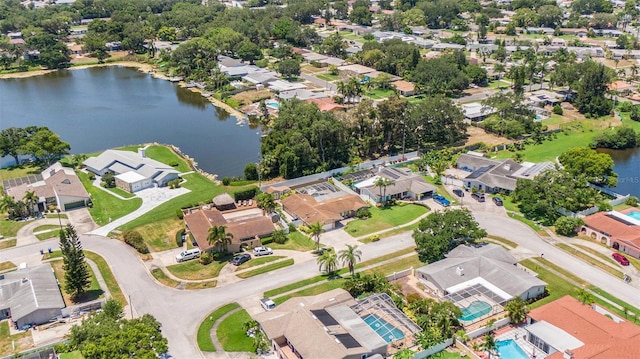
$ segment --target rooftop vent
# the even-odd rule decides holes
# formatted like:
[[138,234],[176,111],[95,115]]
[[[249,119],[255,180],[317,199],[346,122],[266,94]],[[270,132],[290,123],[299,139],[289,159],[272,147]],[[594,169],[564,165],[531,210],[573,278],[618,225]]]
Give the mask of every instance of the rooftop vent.
[[456,269],[456,273],[458,276],[462,276],[464,275],[463,270],[464,269],[460,266],[459,265]]
[[510,164],[506,164],[502,167],[506,170],[509,171],[511,168]]
[[574,357],[574,355],[572,351],[568,349],[563,353],[563,358],[566,359],[573,359]]

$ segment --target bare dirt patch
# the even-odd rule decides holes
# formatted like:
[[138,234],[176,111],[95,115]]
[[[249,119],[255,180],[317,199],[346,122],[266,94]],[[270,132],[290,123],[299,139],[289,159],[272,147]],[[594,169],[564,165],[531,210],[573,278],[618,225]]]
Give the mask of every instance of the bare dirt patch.
[[467,127],[467,134],[470,136],[465,144],[467,145],[474,144],[482,142],[490,146],[495,146],[495,145],[512,143],[512,141],[503,137],[497,136],[493,134],[488,133],[483,129],[478,127],[472,126]]
[[253,90],[242,92],[232,96],[232,98],[241,106],[250,104],[265,99],[271,98],[271,92],[266,89],[261,90]]

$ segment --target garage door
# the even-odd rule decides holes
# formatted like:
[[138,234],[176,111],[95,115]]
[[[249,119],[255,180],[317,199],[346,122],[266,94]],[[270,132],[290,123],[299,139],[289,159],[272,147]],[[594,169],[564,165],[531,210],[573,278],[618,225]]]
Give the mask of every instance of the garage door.
[[82,200],[80,201],[67,203],[64,207],[65,207],[64,210],[69,210],[77,208],[80,208],[85,206],[85,202]]

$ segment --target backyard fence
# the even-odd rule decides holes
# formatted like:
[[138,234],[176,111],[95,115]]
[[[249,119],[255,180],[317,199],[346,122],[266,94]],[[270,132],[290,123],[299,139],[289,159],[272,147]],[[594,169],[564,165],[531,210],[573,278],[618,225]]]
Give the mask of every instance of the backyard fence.
[[442,351],[446,348],[452,345],[453,345],[454,339],[450,338],[436,345],[430,347],[426,349],[415,354],[412,359],[423,359],[428,357],[434,354],[438,353]]
[[394,272],[393,274],[386,276],[386,279],[389,281],[395,280],[411,275],[413,272],[413,267],[410,268],[399,272]]
[[494,330],[495,328],[499,328],[505,326],[510,323],[510,319],[507,317],[501,319],[496,321],[491,327],[485,326],[482,327],[472,331],[468,332],[467,335],[470,339],[473,339],[478,337],[484,335],[484,334]]

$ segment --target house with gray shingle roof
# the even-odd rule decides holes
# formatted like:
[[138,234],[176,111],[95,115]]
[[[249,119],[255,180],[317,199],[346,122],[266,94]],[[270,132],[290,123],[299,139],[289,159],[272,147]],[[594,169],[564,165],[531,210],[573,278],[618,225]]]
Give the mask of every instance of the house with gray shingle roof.
[[51,264],[47,263],[30,268],[22,269],[0,275],[0,320],[10,317],[18,329],[27,324],[40,324],[45,323],[62,314],[61,310],[66,307],[52,268]]

